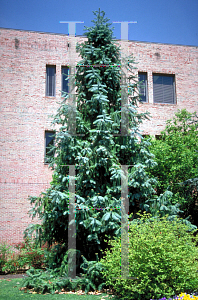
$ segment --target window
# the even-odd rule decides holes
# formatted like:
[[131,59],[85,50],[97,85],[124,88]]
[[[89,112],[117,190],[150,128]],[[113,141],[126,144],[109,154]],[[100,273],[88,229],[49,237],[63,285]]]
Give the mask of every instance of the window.
[[145,73],[138,73],[139,80],[140,84],[139,84],[140,100],[143,102],[148,102],[147,97],[147,74]]
[[153,76],[153,91],[154,103],[175,104],[175,80],[174,75],[162,75],[156,74],[154,75]]
[[51,146],[54,145],[54,140],[55,132],[53,131],[45,131],[45,163],[49,163],[49,159],[54,156],[54,152],[51,150]]
[[142,137],[145,138],[150,138],[150,135],[148,134],[143,134]]
[[55,97],[55,90],[56,74],[56,66],[46,66],[46,96],[51,96]]
[[63,92],[64,92],[68,93],[69,89],[68,88],[68,78],[67,80],[69,73],[69,67],[62,67],[62,96],[64,95]]
[[162,135],[155,135],[155,139],[158,140],[162,140]]

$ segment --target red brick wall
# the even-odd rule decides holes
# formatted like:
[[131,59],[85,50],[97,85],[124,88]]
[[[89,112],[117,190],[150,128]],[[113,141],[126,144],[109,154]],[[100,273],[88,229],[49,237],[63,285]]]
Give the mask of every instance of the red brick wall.
[[[137,67],[139,72],[147,72],[148,82],[148,103],[141,105],[139,110],[144,111],[148,110],[151,114],[152,118],[149,122],[144,122],[142,129],[144,130],[144,134],[158,135],[165,127],[166,120],[172,118],[177,110],[185,108],[191,112],[198,111],[198,47],[150,43],[136,42],[130,42],[128,48],[129,53],[134,55],[135,59],[138,63]],[[176,96],[176,104],[172,105],[168,104],[153,104],[153,84],[152,73],[175,74]]]
[[[22,239],[24,230],[32,221],[28,214],[30,207],[28,196],[37,196],[49,186],[52,173],[44,163],[44,130],[53,130],[49,116],[57,111],[58,106],[56,102],[61,99],[61,66],[70,65],[78,60],[77,54],[72,49],[77,41],[83,41],[82,37],[71,38],[66,35],[62,35],[6,29],[0,29],[0,52],[1,56],[0,73],[0,90],[1,112],[0,123],[1,127],[0,146],[1,155],[0,160],[0,241],[17,242]],[[139,106],[141,111],[150,111],[153,117],[150,122],[145,122],[142,128],[145,134],[159,134],[164,127],[165,121],[173,116],[177,109],[186,108],[191,112],[198,111],[197,93],[198,95],[197,47],[171,45],[137,42],[121,43],[126,53],[133,53],[138,63],[138,71],[148,72],[149,102]],[[176,84],[177,101],[175,105],[161,104],[153,104],[152,79],[152,72],[159,73],[175,74]],[[46,71],[46,65],[56,65],[56,97],[45,97]],[[71,46],[68,48],[68,41]],[[69,57],[69,50],[72,54]],[[155,53],[160,53],[157,57]]]

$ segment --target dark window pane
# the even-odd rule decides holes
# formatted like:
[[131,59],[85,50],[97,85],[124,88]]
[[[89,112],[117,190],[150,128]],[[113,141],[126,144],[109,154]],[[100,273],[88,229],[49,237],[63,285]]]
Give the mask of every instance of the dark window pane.
[[55,96],[55,81],[56,67],[54,66],[47,66],[46,69],[46,96]]
[[140,98],[142,102],[147,102],[147,74],[139,73],[138,75],[140,84],[139,85]]
[[69,82],[68,78],[69,72],[69,68],[67,67],[62,67],[62,92],[64,92],[68,93],[68,82]]
[[54,153],[51,151],[51,147],[54,143],[54,134],[56,133],[47,131],[45,133],[45,162],[47,162],[47,158],[54,156]]
[[161,103],[174,104],[175,102],[175,93],[174,76],[164,75],[153,75],[153,89],[154,103]]
[[162,135],[155,135],[155,139],[160,140],[162,140]]

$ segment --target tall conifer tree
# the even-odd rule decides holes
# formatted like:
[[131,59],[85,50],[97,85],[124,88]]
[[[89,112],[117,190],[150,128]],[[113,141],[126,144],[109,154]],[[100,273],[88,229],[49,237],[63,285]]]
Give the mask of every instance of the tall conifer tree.
[[[77,92],[76,131],[84,136],[71,136],[69,122],[71,107],[67,95],[58,110],[53,122],[61,126],[56,133],[56,143],[53,150],[56,154],[50,163],[54,170],[53,177],[50,188],[39,197],[31,197],[31,201],[34,205],[33,214],[39,213],[42,223],[40,230],[40,236],[51,244],[55,241],[67,245],[68,241],[69,183],[69,170],[68,165],[75,165],[76,175],[75,185],[76,207],[76,247],[88,260],[95,259],[95,252],[100,254],[100,250],[108,246],[104,241],[106,233],[109,238],[121,234],[121,214],[119,209],[121,202],[121,165],[130,165],[128,179],[128,185],[129,213],[144,209],[145,201],[151,198],[154,192],[153,187],[154,179],[149,179],[146,172],[146,167],[152,167],[154,163],[152,154],[148,150],[148,143],[142,139],[141,143],[137,138],[139,125],[146,116],[137,112],[139,98],[138,93],[138,79],[134,74],[134,61],[132,56],[121,60],[121,50],[113,39],[113,32],[103,11],[94,12],[95,17],[94,26],[86,29],[86,41],[76,47],[82,59],[76,67],[76,74],[75,81]],[[128,99],[128,104],[122,108],[126,112],[128,128],[125,136],[120,134],[121,124],[121,98],[122,89],[127,89]],[[126,86],[121,86],[123,75],[123,60],[127,69]]]

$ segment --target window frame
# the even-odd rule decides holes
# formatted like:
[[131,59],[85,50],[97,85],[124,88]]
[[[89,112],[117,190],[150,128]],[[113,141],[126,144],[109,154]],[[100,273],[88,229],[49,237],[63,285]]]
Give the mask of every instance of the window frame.
[[[61,66],[61,97],[64,97],[65,90],[64,92],[63,88],[64,76],[65,76],[63,72],[63,69],[67,69],[67,76],[69,76],[69,66]],[[67,93],[69,93],[69,80],[68,78],[67,85]]]
[[[56,65],[46,65],[46,94],[45,92],[46,97],[56,97]],[[52,83],[53,86],[54,85],[54,88],[52,85],[51,89],[52,89],[52,96],[50,93],[50,89],[49,84],[50,86],[49,78],[53,76],[48,76],[48,71],[49,69],[53,69],[55,70],[54,75],[54,79]]]
[[[147,72],[140,72],[139,70],[138,75],[138,82],[141,82],[142,82],[142,80],[140,81],[139,79],[139,75],[144,75],[146,79],[145,78],[145,83],[146,97],[145,96],[146,100],[146,101],[141,100],[141,96],[140,95],[142,94],[139,94],[140,98],[140,101],[143,103],[148,103],[148,77]],[[140,92],[140,88],[139,86],[139,90]]]
[[[159,73],[154,73],[152,74],[153,80],[153,103],[156,104],[162,104],[175,105],[176,103],[176,93],[175,74]],[[156,93],[160,93],[155,91],[155,87],[154,78],[156,76],[161,76],[162,78],[165,77],[167,78],[168,77],[173,79],[172,87],[173,93],[173,97],[172,95],[173,102],[167,101],[162,101],[164,102],[160,101],[156,101],[155,98]],[[164,100],[165,96],[164,97],[165,88],[165,86],[162,91],[163,93],[163,100]],[[163,86],[163,82],[161,85],[162,87],[166,85],[164,84]],[[167,91],[170,92],[170,91],[171,90]]]
[[[46,135],[47,133],[55,135],[55,131],[51,130],[45,130],[44,135],[44,162],[45,164],[49,164],[47,155],[47,150],[46,152],[47,148],[47,137]],[[51,140],[53,141],[53,146],[55,142],[55,137]],[[51,153],[50,157],[53,155],[54,157],[54,153],[52,154]],[[49,145],[51,141],[50,141],[48,145]]]

